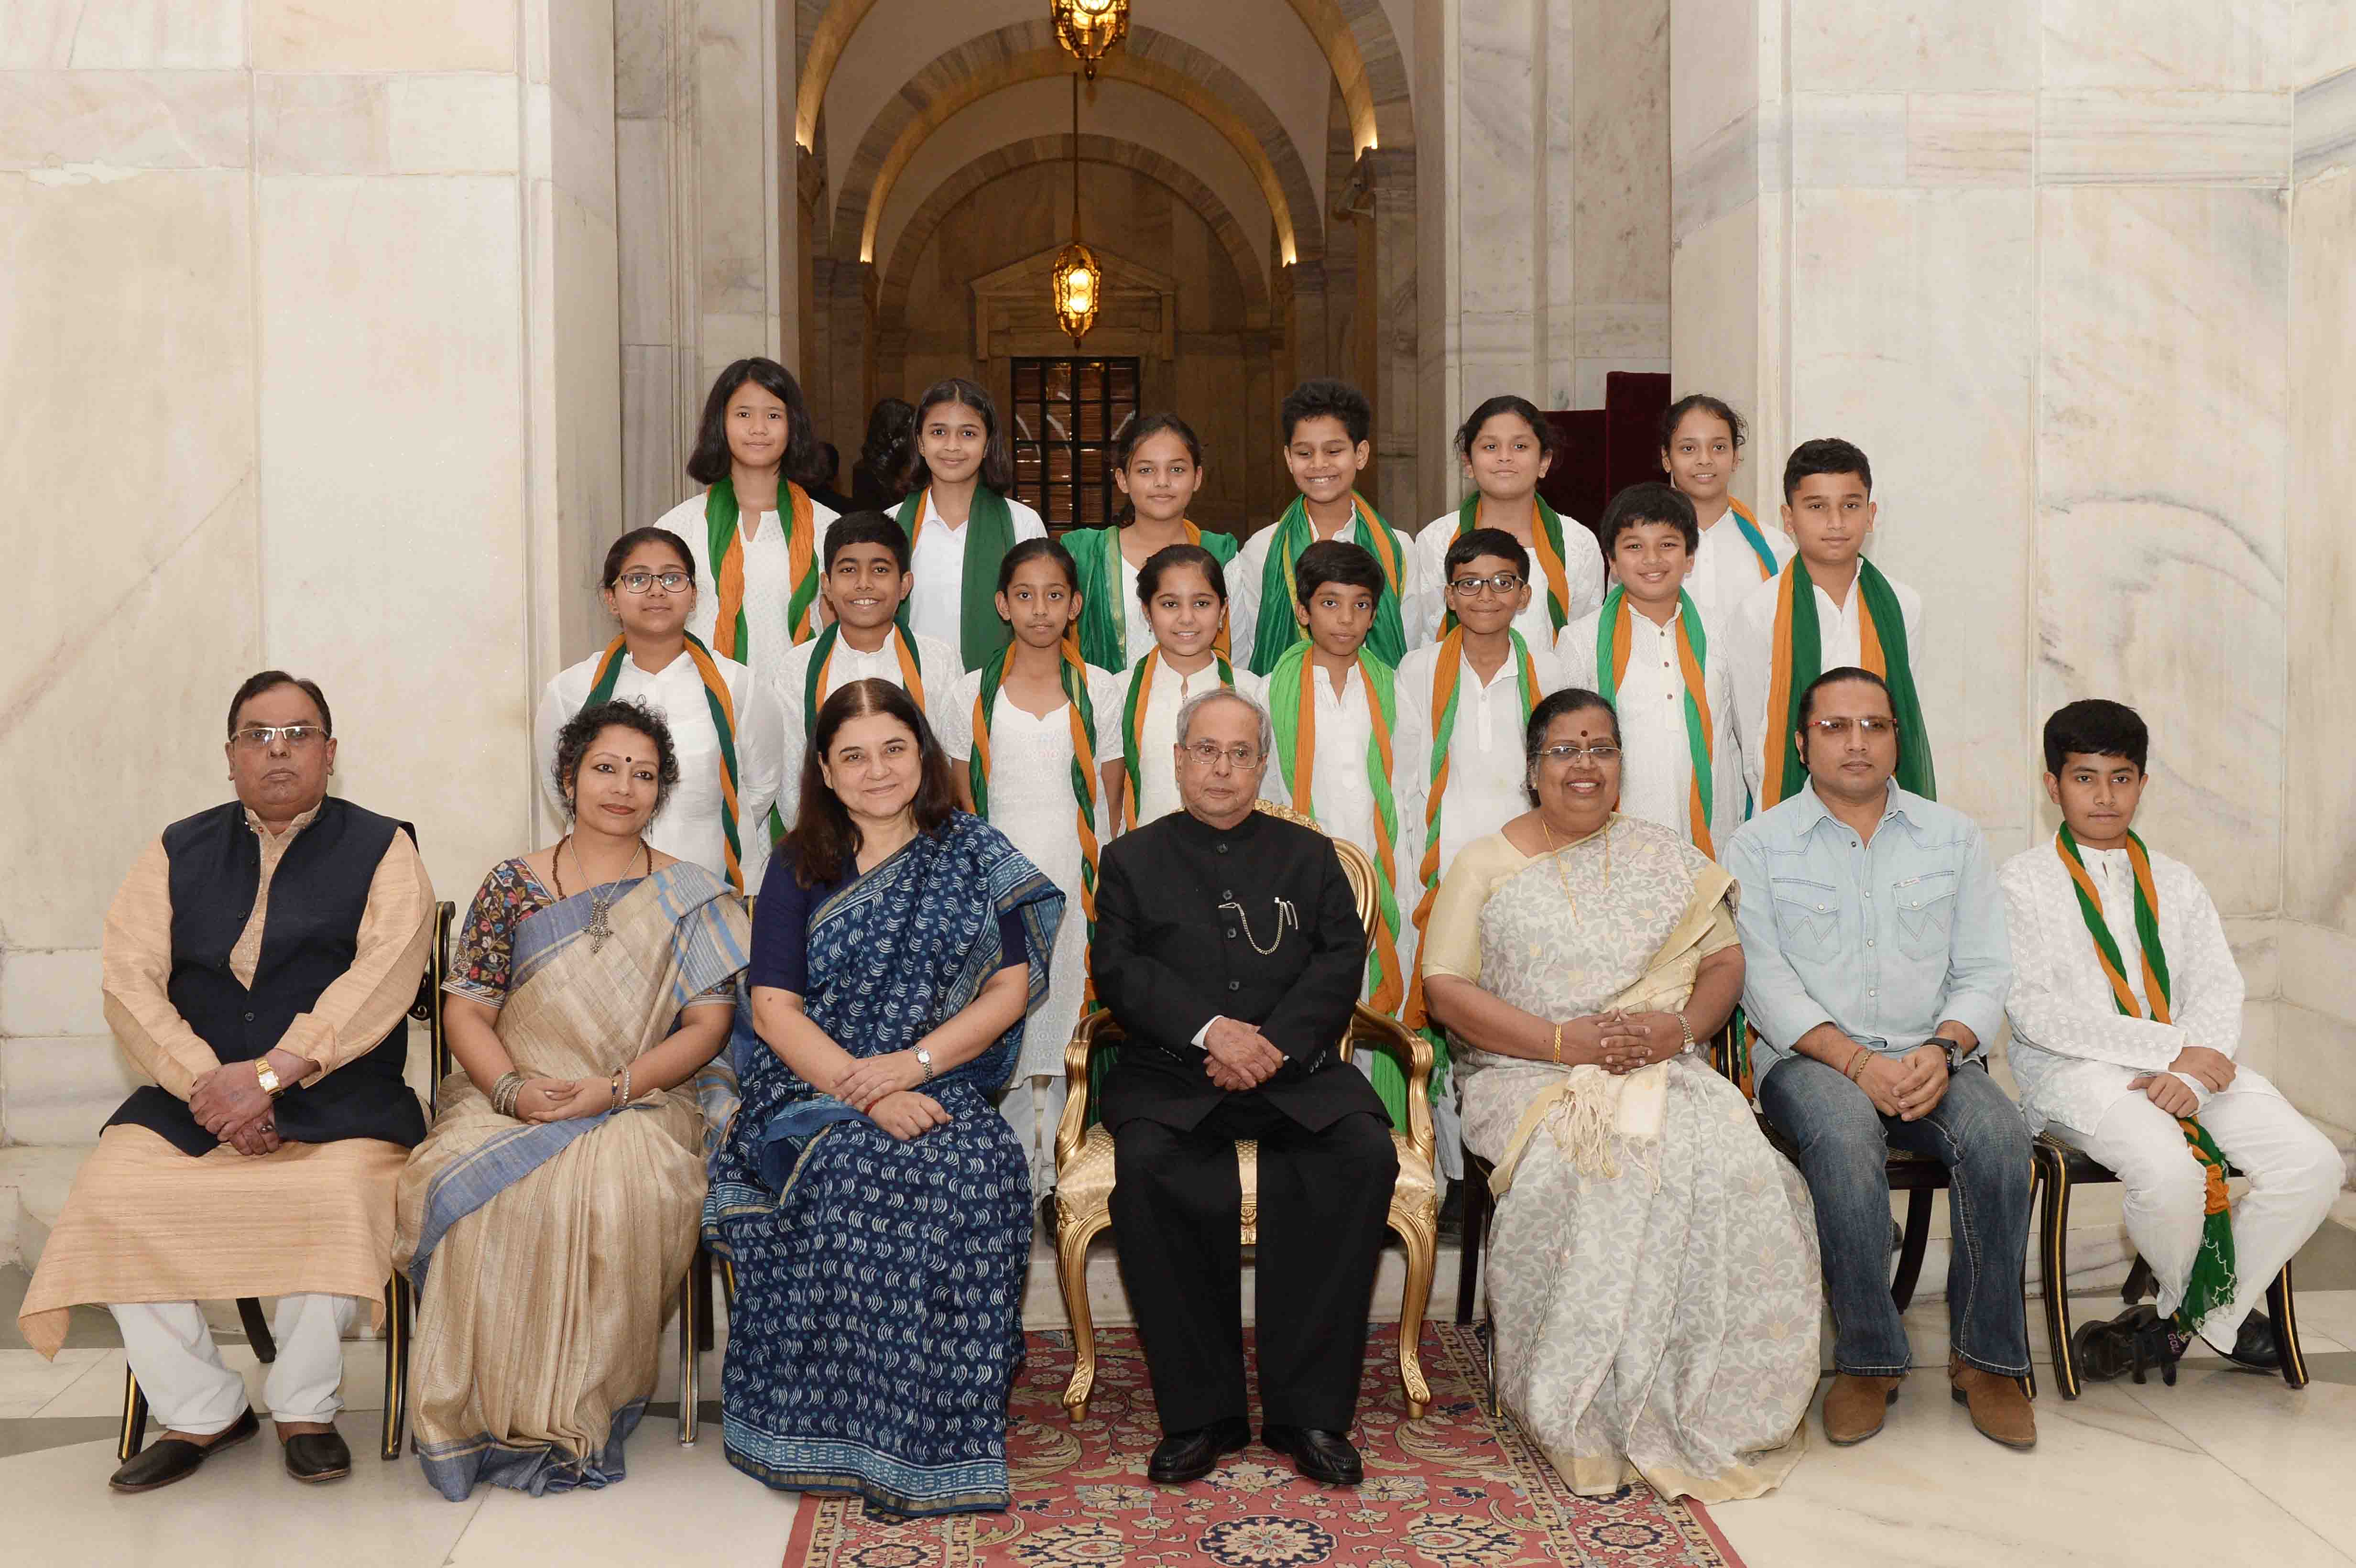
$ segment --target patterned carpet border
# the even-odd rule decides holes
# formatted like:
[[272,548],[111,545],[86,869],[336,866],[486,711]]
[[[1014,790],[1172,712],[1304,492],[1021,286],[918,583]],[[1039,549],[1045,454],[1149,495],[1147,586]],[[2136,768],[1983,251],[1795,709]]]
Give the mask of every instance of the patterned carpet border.
[[1098,1388],[1087,1422],[1067,1424],[1058,1403],[1073,1360],[1067,1333],[1033,1333],[1012,1403],[1009,1457],[1016,1500],[1011,1511],[896,1524],[869,1519],[857,1499],[805,1497],[783,1568],[1515,1568],[1573,1563],[1588,1568],[1742,1568],[1741,1562],[1699,1505],[1664,1503],[1643,1485],[1592,1500],[1573,1494],[1507,1416],[1490,1418],[1482,1400],[1483,1358],[1471,1329],[1440,1323],[1425,1328],[1424,1361],[1435,1397],[1424,1418],[1408,1423],[1397,1372],[1395,1326],[1377,1326],[1368,1346],[1357,1435],[1367,1480],[1357,1489],[1319,1488],[1298,1477],[1289,1460],[1257,1444],[1226,1460],[1208,1479],[1180,1488],[1147,1484],[1144,1466],[1159,1434],[1141,1357],[1131,1329],[1100,1329]]

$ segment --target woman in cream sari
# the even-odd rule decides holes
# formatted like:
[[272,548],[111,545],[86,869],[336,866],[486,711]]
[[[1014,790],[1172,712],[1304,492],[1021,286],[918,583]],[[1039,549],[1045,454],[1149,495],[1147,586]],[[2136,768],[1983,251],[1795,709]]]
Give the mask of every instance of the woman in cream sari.
[[695,1097],[700,1077],[724,1042],[750,929],[742,907],[710,870],[649,848],[641,834],[680,773],[663,720],[632,701],[591,705],[562,729],[555,769],[575,826],[557,846],[494,867],[471,908],[446,989],[449,1040],[459,1067],[440,1087],[438,1115],[399,1182],[395,1264],[407,1272],[420,1301],[412,1376],[418,1454],[429,1481],[448,1499],[463,1500],[479,1480],[533,1493],[603,1486],[624,1477],[623,1445],[654,1389],[665,1312],[693,1254],[704,1183],[705,1118]]
[[1779,1484],[1801,1453],[1804,1418],[1817,1379],[1820,1290],[1812,1212],[1803,1179],[1763,1139],[1745,1102],[1697,1050],[1732,1012],[1743,977],[1728,875],[1667,828],[1615,814],[1621,769],[1617,717],[1597,693],[1572,688],[1546,698],[1528,720],[1526,790],[1537,807],[1460,852],[1440,886],[1422,958],[1429,1008],[1454,1041],[1465,1147],[1494,1164],[1497,1201],[1487,1277],[1498,1382],[1503,1400],[1576,1491],[1602,1496],[1641,1477],[1663,1495],[1718,1501],[1760,1495]]

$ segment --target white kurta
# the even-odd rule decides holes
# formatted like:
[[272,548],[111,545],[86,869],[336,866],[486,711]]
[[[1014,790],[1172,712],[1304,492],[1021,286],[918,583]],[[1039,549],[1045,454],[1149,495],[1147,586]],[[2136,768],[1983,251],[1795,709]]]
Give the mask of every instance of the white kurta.
[[[751,646],[736,650],[739,662],[763,672],[792,645],[788,614],[794,586],[789,571],[788,542],[778,511],[764,511],[744,538],[744,613]],[[697,584],[697,601],[686,628],[710,645],[713,641],[718,612],[717,572],[709,554],[709,531],[705,518],[706,493],[700,493],[677,505],[659,519],[657,525],[676,533],[689,547]],[[820,550],[826,532],[838,514],[812,500],[813,531]]]
[[[1221,684],[1215,660],[1191,675],[1182,675],[1159,662],[1141,720],[1138,751],[1140,801],[1134,804],[1130,821],[1139,827],[1181,808],[1173,757],[1178,711],[1188,699]],[[1266,680],[1232,661],[1236,690],[1266,708]],[[1278,771],[1272,766],[1265,773],[1260,795],[1282,804],[1289,799]],[[1130,675],[1119,679],[1114,721],[1118,726],[1135,669],[1133,664]]]
[[[1316,749],[1308,812],[1328,834],[1354,842],[1371,858],[1377,856],[1376,807],[1367,767],[1371,717],[1364,673],[1355,665],[1346,672],[1344,689],[1337,692],[1331,678],[1312,662],[1305,666],[1302,678],[1314,686]],[[1416,934],[1411,917],[1419,887],[1413,876],[1420,857],[1429,758],[1428,739],[1419,704],[1403,697],[1397,704],[1392,738],[1392,792],[1398,823],[1389,873],[1399,902],[1400,928],[1398,944],[1403,976],[1414,972]]]
[[[1568,594],[1567,617],[1573,621],[1599,606],[1607,590],[1605,565],[1601,551],[1590,529],[1569,516],[1562,516],[1564,564]],[[1438,636],[1438,628],[1451,605],[1447,592],[1446,554],[1454,541],[1458,515],[1453,510],[1428,522],[1413,539],[1422,582],[1428,583],[1432,601],[1431,624],[1420,640],[1410,635],[1409,649]],[[1514,624],[1535,652],[1551,645],[1555,636],[1544,572],[1533,551],[1530,563],[1531,602],[1515,618]]]
[[[1225,568],[1231,592],[1230,617],[1235,659],[1238,666],[1252,663],[1262,580],[1276,528],[1273,524],[1260,528],[1243,543],[1236,559]],[[1401,580],[1398,588],[1405,646],[1409,649],[1430,640],[1440,615],[1440,604],[1411,539],[1385,525],[1400,555]],[[1365,547],[1370,520],[1355,509],[1350,522],[1332,537]]]
[[[1450,739],[1448,775],[1440,827],[1441,875],[1466,844],[1502,829],[1505,823],[1530,809],[1524,789],[1526,722],[1515,659],[1508,656],[1484,683],[1468,665],[1460,677],[1455,724]],[[1433,690],[1440,646],[1436,643],[1410,650],[1397,671],[1400,701],[1414,705],[1420,732],[1436,743],[1440,715]],[[1537,684],[1533,703],[1564,686],[1563,668],[1547,639],[1528,644]],[[1430,753],[1427,745],[1424,775],[1427,816]]]
[[[1631,645],[1625,679],[1614,701],[1622,736],[1621,812],[1662,824],[1692,841],[1689,805],[1692,763],[1684,711],[1686,687],[1676,637],[1683,608],[1664,627],[1631,606]],[[1705,638],[1703,683],[1711,720],[1712,847],[1720,847],[1743,820],[1745,795],[1743,757],[1734,729],[1735,699],[1730,665],[1715,638]],[[1558,645],[1565,685],[1597,689],[1596,638],[1601,608],[1566,627]]]
[[[912,560],[913,586],[908,603],[909,624],[913,632],[941,641],[953,650],[961,650],[966,525],[948,526],[941,517],[927,491],[923,518],[915,534]],[[1006,498],[1013,543],[1046,536],[1047,530],[1037,511],[1011,496]]]
[[[1736,735],[1743,752],[1745,776],[1752,795],[1761,795],[1764,773],[1766,738],[1771,728],[1780,731],[1782,716],[1774,716],[1772,724],[1765,710],[1772,677],[1772,654],[1780,579],[1759,582],[1742,597],[1724,634],[1732,680]],[[1823,670],[1861,664],[1862,596],[1853,581],[1845,603],[1837,606],[1821,586],[1815,587]],[[1914,590],[1892,578],[1888,581],[1900,607],[1910,650],[1921,648],[1922,599]],[[1709,624],[1705,612],[1713,656],[1721,639],[1720,628]]]
[[[783,721],[784,763],[779,810],[789,829],[798,816],[801,773],[812,715],[805,712],[809,670],[818,642],[816,638],[792,648],[775,676],[775,688]],[[905,682],[894,639],[888,634],[881,648],[865,654],[839,637],[820,699],[844,685],[861,679],[880,678],[905,688]],[[914,636],[919,676],[925,688],[925,714],[937,733],[941,728],[942,708],[962,671],[953,647],[917,633]]]
[[[680,779],[644,835],[651,847],[703,867],[726,879],[723,794],[718,732],[695,661],[683,652],[659,671],[648,673],[626,653],[615,684],[615,698],[640,701],[666,719],[679,763]],[[785,720],[775,690],[738,661],[715,656],[734,709],[738,771],[738,836],[745,890],[757,891],[768,857],[767,814],[779,796],[787,752]],[[558,732],[581,709],[594,683],[602,653],[562,670],[548,682],[535,715],[534,767],[548,802],[562,815],[564,800],[553,776]]]
[[[1084,994],[1087,934],[1083,901],[1082,861],[1072,775],[1073,750],[1068,702],[1043,718],[1024,710],[1001,689],[992,712],[991,740],[991,772],[987,819],[1065,893],[1066,901],[1051,962],[1049,995],[1027,1020],[1018,1065],[1001,1108],[1024,1142],[1036,1194],[1054,1188],[1055,1132],[1064,1097],[1064,1050],[1077,1022]],[[942,747],[961,770],[973,752],[973,710],[980,688],[980,671],[959,676],[940,709]],[[1089,666],[1087,678],[1095,718],[1095,742],[1099,764],[1120,757],[1120,704],[1125,683],[1110,671]],[[1108,822],[1098,811],[1098,843],[1108,836]]]
[[[1703,530],[1684,587],[1701,613],[1704,624],[1713,637],[1730,620],[1741,601],[1764,580],[1758,557],[1742,534],[1730,509],[1713,525]],[[1761,521],[1759,528],[1779,570],[1794,553],[1791,539],[1777,521]]]

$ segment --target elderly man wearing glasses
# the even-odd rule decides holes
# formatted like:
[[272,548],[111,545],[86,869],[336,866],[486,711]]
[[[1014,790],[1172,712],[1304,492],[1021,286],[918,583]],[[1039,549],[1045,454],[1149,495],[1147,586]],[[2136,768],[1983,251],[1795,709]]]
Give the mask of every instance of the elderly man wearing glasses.
[[1885,1167],[1890,1145],[1938,1160],[1949,1168],[1953,1240],[1948,1281],[1951,1389],[1984,1435],[2016,1449],[2034,1445],[2034,1418],[2021,1383],[2029,1371],[2020,1279],[2032,1184],[2029,1135],[2019,1110],[1988,1077],[1985,1049],[2001,1026],[2012,972],[2004,901],[1979,827],[1966,816],[1895,783],[1903,736],[1883,678],[1846,666],[1818,676],[1798,700],[1795,741],[1808,782],[1733,834],[1724,862],[1742,886],[1736,918],[1745,958],[1744,1006],[1756,1030],[1760,1105],[1788,1139],[1814,1199],[1820,1252],[1836,1328],[1835,1381],[1823,1407],[1826,1435],[1836,1445],[1860,1442],[1879,1432],[1911,1361],[1910,1343],[1888,1287],[1890,1221]]
[[1334,848],[1323,833],[1253,810],[1273,741],[1269,715],[1254,700],[1225,687],[1194,697],[1179,711],[1175,761],[1183,807],[1114,840],[1102,854],[1092,960],[1096,987],[1129,1040],[1103,1090],[1103,1118],[1117,1146],[1112,1224],[1165,1435],[1149,1463],[1155,1482],[1193,1481],[1249,1442],[1241,1337],[1238,1139],[1258,1139],[1258,1343],[1264,1440],[1314,1481],[1355,1486],[1363,1468],[1350,1440],[1373,1283],[1398,1164],[1387,1118],[1369,1082],[1336,1054],[1365,969],[1367,941]]
[[262,1386],[293,1478],[316,1483],[349,1474],[349,1451],[336,1432],[343,1332],[382,1291],[391,1265],[396,1179],[425,1127],[416,1096],[403,1082],[407,1019],[431,942],[434,894],[409,826],[326,795],[337,752],[327,704],[316,684],[271,669],[248,678],[230,705],[226,754],[237,798],[171,825],[140,854],[109,910],[102,951],[104,1010],[117,1043],[153,1079],[118,1109],[81,1168],[23,1303],[18,1321],[31,1348],[54,1356],[74,1305],[105,1303],[117,1320],[131,1367],[166,1432],[112,1475],[116,1490],[146,1491],[187,1477],[211,1454],[259,1432],[241,1376],[220,1361],[198,1301],[244,1296],[275,1296],[277,1355]]

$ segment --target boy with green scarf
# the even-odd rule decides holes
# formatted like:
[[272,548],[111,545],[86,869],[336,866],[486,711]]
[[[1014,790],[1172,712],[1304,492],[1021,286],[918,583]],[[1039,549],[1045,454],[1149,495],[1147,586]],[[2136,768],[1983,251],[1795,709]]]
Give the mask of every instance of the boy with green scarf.
[[[2158,1289],[2158,1308],[2139,1305],[2112,1322],[2089,1323],[2072,1336],[2083,1377],[2101,1380],[2126,1370],[2139,1329],[2148,1345],[2163,1331],[2169,1362],[2200,1339],[2239,1365],[2273,1372],[2282,1364],[2272,1322],[2255,1307],[2277,1273],[2326,1218],[2344,1176],[2339,1153],[2257,1071],[2238,1061],[2244,987],[2215,906],[2191,868],[2147,848],[2133,828],[2147,782],[2148,729],[2134,709],[2113,700],[2083,699],[2059,709],[2044,725],[2045,789],[2063,818],[2058,832],[2010,859],[2000,870],[2016,965],[2008,1007],[2014,1032],[2010,1058],[2026,1117],[2115,1171],[2126,1188],[2125,1222]],[[2228,1205],[2222,1163],[2249,1176],[2249,1190]]]

